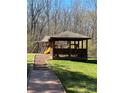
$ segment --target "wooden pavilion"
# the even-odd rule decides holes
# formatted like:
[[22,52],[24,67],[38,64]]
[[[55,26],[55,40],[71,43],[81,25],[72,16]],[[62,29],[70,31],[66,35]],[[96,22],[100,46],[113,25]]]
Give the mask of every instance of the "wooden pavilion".
[[45,38],[41,41],[43,42],[45,41],[50,48],[51,46],[51,49],[50,54],[51,54],[53,59],[77,59],[75,60],[79,59],[83,59],[87,60],[88,54],[88,40],[91,39],[87,36],[86,36],[76,33],[70,31],[67,31],[63,32],[59,34],[52,36],[51,36],[43,37]]

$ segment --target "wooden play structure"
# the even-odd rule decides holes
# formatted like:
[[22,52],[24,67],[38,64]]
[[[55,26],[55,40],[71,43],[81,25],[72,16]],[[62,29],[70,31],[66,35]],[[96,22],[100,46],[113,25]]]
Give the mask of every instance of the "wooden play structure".
[[76,33],[70,31],[67,31],[63,32],[59,34],[52,36],[45,36],[42,41],[42,45],[47,48],[46,49],[44,52],[45,54],[50,53],[53,59],[77,59],[75,60],[79,59],[83,59],[87,60],[88,54],[88,40],[91,39],[87,36],[86,36]]

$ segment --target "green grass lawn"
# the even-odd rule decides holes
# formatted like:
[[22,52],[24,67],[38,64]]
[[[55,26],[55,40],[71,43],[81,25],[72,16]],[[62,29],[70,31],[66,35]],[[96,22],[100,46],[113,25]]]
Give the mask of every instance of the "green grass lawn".
[[28,53],[27,56],[27,63],[33,63],[34,58],[35,54],[32,53]]
[[29,74],[33,67],[34,59],[35,54],[29,53],[27,55],[27,78]]
[[89,63],[84,62],[80,62],[65,60],[49,60],[49,64],[50,66],[55,72],[61,81],[67,93],[96,93],[97,89],[97,77],[96,73],[97,65],[95,61],[97,60],[90,59],[88,62]]

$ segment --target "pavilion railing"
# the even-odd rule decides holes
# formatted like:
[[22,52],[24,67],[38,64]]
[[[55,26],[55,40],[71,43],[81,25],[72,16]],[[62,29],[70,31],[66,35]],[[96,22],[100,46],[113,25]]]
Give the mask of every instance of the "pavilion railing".
[[70,57],[74,57],[87,58],[87,49],[69,49],[59,48],[61,49],[57,48],[54,48],[53,51],[53,56],[55,57],[59,57],[59,55],[68,55]]

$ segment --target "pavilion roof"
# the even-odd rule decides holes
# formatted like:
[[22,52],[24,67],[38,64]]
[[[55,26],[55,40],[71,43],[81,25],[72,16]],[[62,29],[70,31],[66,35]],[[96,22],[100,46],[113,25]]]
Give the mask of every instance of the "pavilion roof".
[[81,34],[69,31],[64,31],[66,32],[62,32],[58,34],[51,36],[45,36],[42,40],[42,42],[48,42],[50,38],[78,38],[87,39],[91,39],[89,37]]
[[64,31],[66,32],[62,32],[59,34],[52,36],[50,37],[61,38],[89,38],[89,37],[81,34],[69,31]]

